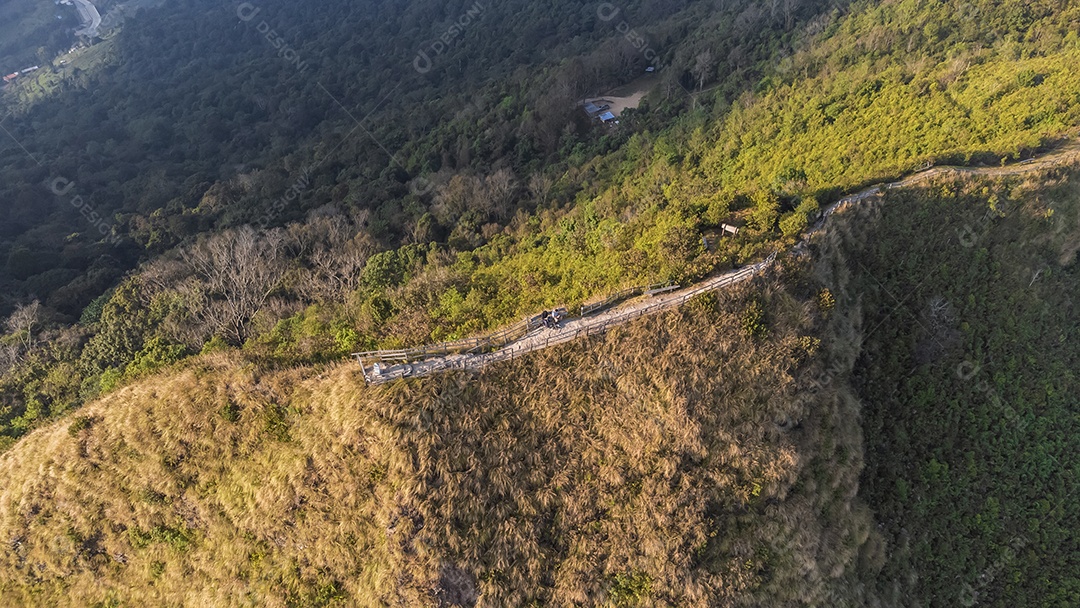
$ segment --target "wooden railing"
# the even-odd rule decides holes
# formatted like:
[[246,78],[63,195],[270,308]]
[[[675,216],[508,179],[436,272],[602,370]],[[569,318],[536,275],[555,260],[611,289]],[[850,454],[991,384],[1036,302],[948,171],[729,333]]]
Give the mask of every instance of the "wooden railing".
[[420,361],[436,357],[443,357],[455,354],[473,354],[500,347],[519,339],[535,328],[531,319],[526,319],[487,336],[452,341],[406,349],[368,351],[355,353],[351,356],[366,365],[377,362],[382,363],[391,363]]
[[[408,349],[368,351],[353,353],[352,357],[366,367],[375,363],[408,363],[459,354],[478,354],[502,347],[518,340],[537,330],[544,328],[543,318],[540,314],[527,318],[490,335],[416,347]],[[560,307],[555,310],[560,313],[560,317],[565,318],[567,311],[566,307]]]
[[[364,376],[370,384],[378,384],[405,377],[424,376],[448,370],[474,369],[496,362],[509,360],[531,352],[587,336],[602,334],[612,327],[624,324],[637,318],[681,305],[698,295],[719,289],[747,280],[767,267],[775,260],[776,253],[772,253],[767,259],[725,276],[716,281],[709,281],[696,288],[688,290],[671,299],[661,300],[608,317],[599,322],[591,322],[583,319],[572,331],[555,330],[545,334],[542,340],[532,340],[527,344],[509,344],[504,348],[472,353],[448,353],[468,355],[461,357],[438,357],[396,365],[373,374],[364,366]],[[670,285],[648,286],[653,290],[671,291]],[[357,353],[360,355],[394,351],[375,351],[375,353]]]
[[580,309],[580,316],[584,317],[595,314],[629,298],[640,295],[657,295],[661,293],[678,289],[680,286],[672,282],[667,282],[644,286],[639,286],[627,288],[610,295],[603,300],[598,302],[587,304],[583,304]]
[[[366,367],[375,363],[390,364],[410,363],[461,354],[478,354],[494,350],[516,341],[535,331],[544,327],[542,315],[537,314],[489,335],[405,349],[368,351],[353,353],[352,357]],[[679,285],[669,282],[629,288],[620,291],[599,302],[582,306],[580,317],[595,314],[635,295],[657,295],[678,289]],[[557,309],[565,319],[567,310],[564,306]]]

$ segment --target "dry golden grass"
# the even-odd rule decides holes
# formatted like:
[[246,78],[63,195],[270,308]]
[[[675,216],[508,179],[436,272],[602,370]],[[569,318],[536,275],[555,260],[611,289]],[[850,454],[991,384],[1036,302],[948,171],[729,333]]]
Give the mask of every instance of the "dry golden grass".
[[[853,345],[842,340],[814,341],[851,321],[818,310],[816,288],[790,260],[775,277],[613,330],[608,335],[557,347],[471,375],[451,374],[369,389],[354,365],[264,373],[230,354],[204,357],[180,370],[143,381],[84,408],[74,417],[31,434],[0,458],[0,540],[0,605],[234,606],[617,605],[669,606],[766,605],[832,602],[870,534],[869,516],[854,500],[862,458],[856,404],[841,386]],[[754,340],[741,330],[742,315],[752,299],[767,311],[768,338]]]

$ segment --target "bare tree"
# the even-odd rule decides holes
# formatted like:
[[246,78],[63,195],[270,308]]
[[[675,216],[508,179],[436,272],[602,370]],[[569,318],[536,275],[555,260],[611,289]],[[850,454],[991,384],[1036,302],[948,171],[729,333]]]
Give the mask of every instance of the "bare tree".
[[801,4],[801,0],[783,0],[783,7],[785,19],[785,29],[790,30],[794,24],[795,14]]
[[307,296],[313,299],[334,300],[342,300],[350,293],[358,288],[363,268],[367,260],[376,249],[376,244],[368,232],[342,216],[337,216],[324,223],[325,236],[322,244],[308,258],[310,269],[307,282]]
[[444,225],[452,224],[464,213],[475,206],[478,197],[481,193],[483,186],[479,178],[469,175],[457,174],[452,177],[449,182],[437,189],[432,210],[433,215]]
[[31,303],[19,306],[6,321],[6,326],[9,332],[16,335],[25,348],[30,351],[34,344],[34,337],[33,333],[35,328],[40,323],[40,312],[41,306],[39,301],[36,300]]
[[538,172],[532,175],[529,180],[528,187],[530,193],[537,201],[541,205],[545,205],[547,201],[554,184],[554,180],[545,174]]
[[311,256],[310,261],[318,295],[324,300],[341,300],[358,288],[362,272],[367,260],[375,250],[375,243],[366,233],[362,233],[340,247],[320,250]]
[[21,358],[21,350],[18,344],[0,344],[0,375],[5,374],[15,367]]
[[509,208],[518,192],[518,181],[512,170],[504,168],[485,178],[484,185],[485,211],[497,218],[505,218],[509,213]]
[[697,80],[698,90],[702,90],[705,84],[711,76],[715,66],[714,55],[710,49],[706,49],[697,55],[695,59],[695,64],[692,69],[692,73]]
[[193,316],[202,320],[209,330],[239,344],[246,338],[249,322],[263,307],[270,295],[280,284],[286,268],[286,261],[283,253],[284,233],[279,229],[259,233],[248,225],[242,228],[206,238],[182,253],[182,258],[191,270],[193,278],[186,288],[194,302]]
[[155,296],[173,289],[191,275],[188,266],[182,261],[171,256],[157,258],[142,266],[139,273],[140,288],[137,292],[144,304],[149,305]]
[[770,11],[770,17],[774,20],[776,19],[781,0],[768,0],[769,7]]
[[635,64],[641,56],[641,51],[633,45],[629,43],[618,45],[615,52],[611,57],[611,61],[615,63],[615,69],[617,74],[621,75],[633,73]]

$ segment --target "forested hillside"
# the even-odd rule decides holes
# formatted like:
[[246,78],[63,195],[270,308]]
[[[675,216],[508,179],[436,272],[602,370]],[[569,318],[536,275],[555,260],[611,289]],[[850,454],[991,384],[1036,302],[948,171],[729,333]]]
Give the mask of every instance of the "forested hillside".
[[[1076,446],[1080,197],[1074,163],[1011,177],[943,176],[836,213],[807,246],[792,250],[825,205],[864,185],[942,164],[999,166],[1064,146],[1080,133],[1080,8],[1061,0],[890,1],[762,0],[603,3],[267,1],[240,5],[180,0],[138,14],[71,64],[46,65],[40,79],[5,88],[0,157],[0,470],[0,604],[169,605],[1054,606],[1080,606]],[[467,375],[453,374],[366,388],[349,352],[413,346],[480,333],[558,305],[576,306],[624,287],[670,281],[686,285],[780,250],[778,267],[764,278],[649,319]],[[653,66],[642,104],[608,126],[586,116],[579,101],[640,79]]]
[[[586,251],[580,236],[559,236],[597,225],[565,218],[607,188],[643,171],[625,197],[647,188],[674,169],[653,164],[651,128],[662,128],[696,101],[688,96],[697,55],[742,46],[748,62],[730,69],[711,64],[698,85],[721,84],[712,94],[734,96],[756,81],[768,58],[826,3],[769,11],[749,0],[711,7],[662,3],[623,6],[618,19],[580,1],[543,9],[520,3],[485,6],[379,3],[362,12],[348,3],[267,3],[254,15],[196,0],[141,14],[101,47],[111,60],[29,105],[18,95],[7,99],[16,113],[4,125],[16,140],[4,147],[0,237],[5,246],[7,311],[29,320],[12,324],[5,350],[3,435],[16,438],[41,420],[62,413],[124,381],[206,348],[246,344],[282,362],[334,359],[360,346],[424,341],[493,326],[562,294],[551,288],[561,284],[577,299],[643,275],[696,275],[736,258],[739,250],[701,260],[691,217],[642,218],[620,237],[609,229],[628,201],[605,205],[607,243],[617,236],[616,254],[630,263],[600,264],[596,236]],[[648,60],[618,29],[640,21],[655,49],[663,49],[662,84],[639,113],[629,112],[615,130],[591,124],[577,106],[579,98],[641,75]],[[413,60],[454,25],[453,44],[420,74]],[[242,283],[228,277],[234,253],[259,267]],[[264,23],[289,40],[288,54],[260,33]],[[472,274],[482,264],[506,261],[505,270],[486,279]],[[508,271],[520,276],[532,297],[524,299],[506,279]],[[140,261],[148,266],[127,281],[123,273]],[[534,257],[548,241],[568,245]],[[727,206],[713,204],[712,221],[723,219]]]
[[[789,24],[741,1],[719,12],[685,2],[626,3],[617,22],[602,21],[596,5],[575,1],[551,3],[377,2],[261,2],[256,15],[238,15],[238,7],[202,0],[181,0],[132,20],[115,40],[108,41],[105,65],[61,82],[51,94],[30,102],[13,92],[5,97],[15,115],[4,124],[16,142],[4,141],[0,240],[4,293],[36,298],[70,320],[135,264],[204,232],[247,223],[276,227],[328,204],[370,213],[369,232],[386,248],[411,239],[444,241],[456,227],[467,247],[483,240],[483,225],[504,225],[517,209],[568,203],[591,179],[563,177],[568,166],[616,147],[631,131],[591,132],[576,103],[586,95],[629,81],[650,63],[616,28],[626,18],[648,28],[650,44],[664,52],[671,110],[652,116],[660,125],[687,102],[679,79],[685,79],[694,48],[709,41],[724,45],[744,43],[758,62],[773,51],[753,42],[778,38]],[[440,183],[455,175],[487,177],[501,170],[513,176],[513,188],[487,207],[438,213],[419,178]],[[421,74],[413,62],[446,34],[451,41]],[[736,92],[757,78],[755,71],[724,79]],[[540,202],[523,187],[535,173],[546,186]],[[795,15],[812,16],[825,2],[808,2]],[[744,13],[742,20],[737,31],[730,17]]]
[[1080,291],[1080,187],[1075,167],[997,181],[947,180],[926,189],[892,192],[870,212],[850,214],[846,229],[818,252],[822,258],[836,257],[839,276],[850,275],[843,289],[832,283],[839,307],[854,306],[862,311],[862,351],[852,373],[853,388],[861,403],[866,462],[860,486],[891,549],[874,587],[897,606],[1073,606],[1080,602],[1080,548],[1073,532],[1080,523],[1079,478],[1080,315],[1075,298]]
[[50,2],[40,2],[36,0],[4,0],[0,5],[0,76],[38,64],[47,63],[54,55],[72,44],[72,31],[79,23],[76,12],[72,7],[62,7]]
[[[791,261],[782,276],[746,287],[740,293],[706,297],[679,311],[642,321],[586,343],[569,344],[473,375],[453,374],[382,388],[366,388],[356,366],[342,364],[320,371],[261,372],[230,356],[203,357],[177,371],[115,392],[62,425],[30,435],[0,461],[0,475],[12,482],[0,500],[0,535],[13,541],[0,558],[0,595],[5,603],[112,605],[397,605],[492,606],[591,604],[709,606],[720,602],[751,606],[777,606],[848,597],[861,546],[877,543],[867,511],[854,498],[861,461],[855,401],[840,384],[813,392],[828,369],[853,363],[852,345],[815,338],[834,319],[802,264]],[[767,331],[737,329],[753,310],[768,310]]]
[[[11,437],[132,377],[211,346],[240,345],[285,362],[327,360],[359,348],[423,343],[489,329],[545,306],[576,302],[630,284],[692,279],[747,260],[776,241],[788,242],[838,189],[933,162],[1008,158],[1047,144],[1074,126],[1073,9],[1049,3],[961,4],[860,3],[843,12],[834,4],[729,2],[717,6],[641,4],[624,7],[615,15],[574,2],[546,17],[538,7],[376,3],[369,12],[336,5],[267,4],[254,16],[192,0],[135,18],[107,47],[111,64],[16,112],[6,126],[22,145],[5,147],[4,204],[8,311],[40,301],[25,340],[14,325],[7,349],[5,434]],[[580,96],[634,78],[647,63],[644,50],[619,32],[637,23],[660,64],[661,85],[614,130],[590,125],[575,105]],[[224,257],[206,257],[216,247],[263,260],[259,278],[236,295]],[[417,52],[462,19],[449,47],[421,74],[413,65]],[[700,236],[725,221],[747,224],[741,239],[705,248]],[[265,23],[290,43],[281,51],[259,31]],[[384,22],[399,24],[357,42],[354,34]],[[129,267],[154,260],[148,268],[125,282]],[[236,226],[255,223],[254,235]]]

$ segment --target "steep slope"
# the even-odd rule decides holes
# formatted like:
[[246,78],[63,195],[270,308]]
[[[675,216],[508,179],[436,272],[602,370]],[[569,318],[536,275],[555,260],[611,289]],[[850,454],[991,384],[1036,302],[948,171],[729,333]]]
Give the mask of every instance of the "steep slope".
[[[58,161],[42,169],[11,143],[3,154],[11,178],[0,180],[1,199],[16,202],[0,225],[0,257],[15,280],[0,295],[42,300],[44,339],[30,340],[15,332],[0,338],[0,450],[48,420],[161,365],[227,342],[284,365],[327,361],[356,350],[409,346],[468,336],[549,307],[577,302],[630,285],[690,280],[752,260],[795,238],[812,214],[841,190],[944,160],[998,163],[1050,145],[1077,127],[1076,8],[1062,2],[818,2],[628,3],[611,22],[569,0],[566,9],[494,5],[446,56],[445,69],[420,75],[410,66],[416,48],[451,18],[441,5],[381,3],[379,13],[354,12],[344,0],[319,8],[295,2],[266,3],[262,15],[298,23],[294,34],[315,49],[342,48],[319,66],[318,77],[302,80],[250,23],[234,21],[236,8],[184,0],[182,9],[125,28],[123,56],[107,89],[126,100],[134,89],[146,93],[116,112],[111,94],[62,96],[7,125],[32,154]],[[229,249],[230,227],[246,222],[286,228],[241,237],[265,245],[256,258],[274,261],[269,296],[221,323],[216,307],[232,297],[180,258],[211,231]],[[573,104],[587,90],[639,75],[644,58],[619,30],[634,25],[671,60],[661,71],[662,83],[618,129],[592,125]],[[353,38],[374,22],[401,23],[401,35],[376,27],[399,62],[388,64]],[[520,46],[518,32],[544,42],[570,38],[555,55],[502,52]],[[704,240],[723,223],[746,224],[738,239]],[[367,138],[341,108],[358,117],[377,107]],[[71,190],[58,199],[42,187],[61,175]],[[504,35],[492,36],[483,19],[513,23]],[[76,116],[75,127],[43,116]],[[224,70],[203,70],[206,53]],[[133,277],[122,272],[151,257]]]
[[1080,552],[1071,533],[1077,523],[1077,320],[1073,299],[1080,281],[1075,260],[1080,236],[1078,166],[992,180],[950,177],[839,212],[802,257],[781,257],[775,272],[737,289],[703,296],[679,309],[466,375],[455,373],[367,388],[354,365],[269,372],[233,354],[201,356],[168,373],[137,382],[20,441],[0,458],[0,536],[9,541],[0,563],[0,598],[18,605],[402,605],[829,606],[1073,606],[1080,595]]
[[836,385],[813,392],[833,356],[841,367],[852,364],[850,345],[822,343],[814,336],[835,321],[795,260],[781,274],[730,295],[719,294],[595,338],[494,366],[477,375],[448,375],[371,389],[351,364],[320,373],[300,371],[263,373],[225,356],[198,359],[179,371],[122,389],[67,421],[31,434],[0,458],[0,475],[8,481],[0,498],[0,537],[4,538],[0,592],[5,603],[29,605],[379,605],[569,605],[580,603],[660,606],[820,604],[830,595],[830,584],[853,575],[858,551],[872,533],[868,515],[853,499],[861,463],[855,401]]
[[1077,309],[1080,275],[1075,255],[1080,247],[1080,167],[1075,165],[997,180],[945,178],[921,188],[890,191],[879,204],[839,216],[815,253],[841,308],[862,310],[862,346],[851,380],[860,402],[867,468],[861,478],[860,493],[873,510],[888,548],[881,574],[870,586],[895,606],[1075,606],[1080,604],[1080,549],[1074,532],[1080,524],[1080,376],[1080,313]]
[[[379,228],[415,220],[412,244],[375,255],[362,227],[372,216],[323,211],[287,232],[301,250],[271,288],[282,298],[249,315],[231,350],[217,334],[191,331],[191,320],[212,306],[179,263],[164,259],[99,302],[82,326],[33,350],[31,330],[3,337],[14,358],[0,410],[11,426],[0,461],[0,603],[16,605],[429,605],[1080,606],[1077,488],[1077,253],[1080,243],[1076,166],[991,182],[949,178],[847,213],[809,249],[810,259],[787,257],[769,278],[615,330],[601,338],[567,344],[469,375],[447,375],[368,388],[353,365],[326,363],[354,344],[420,342],[494,325],[530,306],[583,298],[631,279],[694,277],[792,241],[821,195],[944,158],[992,162],[1028,154],[1076,126],[1076,10],[1062,2],[897,2],[863,3],[801,32],[800,49],[751,95],[699,105],[666,131],[592,143],[617,152],[594,161],[567,136],[571,173],[558,205],[483,226],[460,193],[488,188],[490,175],[455,174],[431,202],[404,194],[406,174],[380,174],[411,206],[387,205]],[[346,233],[334,246],[358,255],[330,272],[348,279],[322,297],[319,238]],[[713,251],[699,245],[701,232],[736,219],[748,227]],[[177,217],[147,209],[141,233],[149,240]],[[330,198],[356,196],[329,177],[345,170],[335,164],[315,189]],[[494,89],[486,106],[529,113],[521,99]],[[703,71],[752,70],[735,48],[724,66],[702,59]],[[416,151],[409,168],[428,166],[435,148]],[[173,240],[203,230],[178,221]],[[445,165],[469,166],[466,145]],[[438,213],[447,242],[431,242]],[[18,263],[40,262],[29,249],[12,258]]]
[[1073,67],[1080,56],[1080,40],[1076,33],[1080,7],[1054,0],[984,2],[900,0],[892,2],[858,2],[847,17],[824,25],[823,35],[783,62],[754,93],[734,104],[732,111],[714,124],[715,143],[702,151],[701,168],[712,182],[740,188],[806,188],[816,191],[850,187],[910,171],[928,162],[988,162],[1025,157],[1078,124],[1080,79]]

